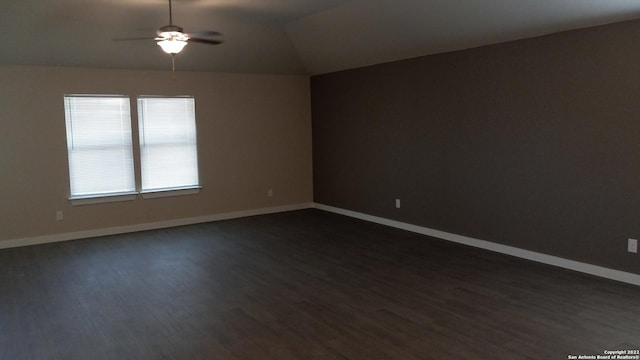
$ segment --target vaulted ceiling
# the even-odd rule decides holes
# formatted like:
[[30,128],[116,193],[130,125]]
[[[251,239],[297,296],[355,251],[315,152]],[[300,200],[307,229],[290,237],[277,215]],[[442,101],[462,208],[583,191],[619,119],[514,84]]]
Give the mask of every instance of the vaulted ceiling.
[[[181,70],[281,74],[319,74],[402,59],[530,37],[544,34],[626,20],[640,18],[640,0],[310,0],[173,0],[173,22],[187,31],[216,30],[222,33],[223,45],[190,44],[176,58],[176,67]],[[156,29],[169,23],[168,0],[0,0],[0,63],[143,69],[168,69],[171,65],[170,56],[162,52],[153,40],[113,41],[114,38],[154,36]]]

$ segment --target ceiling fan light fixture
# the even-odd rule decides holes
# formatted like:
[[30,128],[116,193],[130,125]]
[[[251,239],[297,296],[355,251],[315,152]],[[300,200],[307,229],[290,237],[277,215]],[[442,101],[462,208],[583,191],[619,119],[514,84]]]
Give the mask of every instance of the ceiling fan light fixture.
[[190,38],[185,34],[181,32],[182,28],[170,25],[160,29],[163,30],[169,30],[160,32],[158,38],[156,38],[158,44],[166,53],[171,54],[176,54],[182,51],[183,47],[187,45],[187,41]]
[[183,48],[187,45],[187,41],[183,40],[175,39],[166,39],[164,40],[158,41],[157,44],[161,47],[163,51],[169,54],[176,54],[182,51]]

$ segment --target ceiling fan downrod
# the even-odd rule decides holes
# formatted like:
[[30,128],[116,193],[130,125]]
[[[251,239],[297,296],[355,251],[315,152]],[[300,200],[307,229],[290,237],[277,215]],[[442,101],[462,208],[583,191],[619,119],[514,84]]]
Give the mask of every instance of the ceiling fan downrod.
[[172,4],[171,0],[169,0],[169,21],[170,19],[169,24],[172,25],[173,25],[172,18]]

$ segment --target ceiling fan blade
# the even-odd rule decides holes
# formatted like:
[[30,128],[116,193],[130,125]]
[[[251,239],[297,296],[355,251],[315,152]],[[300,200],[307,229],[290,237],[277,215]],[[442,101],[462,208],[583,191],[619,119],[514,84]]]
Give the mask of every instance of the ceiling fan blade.
[[203,37],[217,36],[221,36],[222,34],[216,31],[212,31],[208,30],[209,31],[203,31],[189,32],[188,35],[202,38]]
[[191,42],[202,43],[216,45],[223,43],[223,41],[219,40],[206,39],[194,37],[190,37],[188,41]]
[[113,38],[112,41],[127,41],[144,40],[152,40],[156,38],[157,37],[137,37],[133,38]]

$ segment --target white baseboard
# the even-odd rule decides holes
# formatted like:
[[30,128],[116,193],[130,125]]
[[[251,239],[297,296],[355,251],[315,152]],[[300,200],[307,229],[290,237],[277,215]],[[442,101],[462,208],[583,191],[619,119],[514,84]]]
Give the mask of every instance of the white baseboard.
[[437,230],[335,207],[316,203],[304,203],[274,207],[246,210],[195,217],[140,224],[74,232],[0,241],[0,249],[96,237],[172,227],[238,218],[313,208],[388,226],[445,240],[492,251],[525,259],[605,278],[640,286],[640,275],[571,260],[518,248]]
[[72,240],[127,233],[165,228],[215,221],[276,213],[311,208],[315,207],[313,203],[304,203],[298,204],[256,209],[246,210],[188,218],[170,220],[132,225],[113,227],[93,230],[89,230],[33,237],[0,241],[0,249]]
[[517,257],[588,274],[640,286],[640,275],[575,261],[545,254],[464,236],[397,221],[375,216],[344,209],[316,203],[314,208],[355,218],[392,227],[441,239]]

